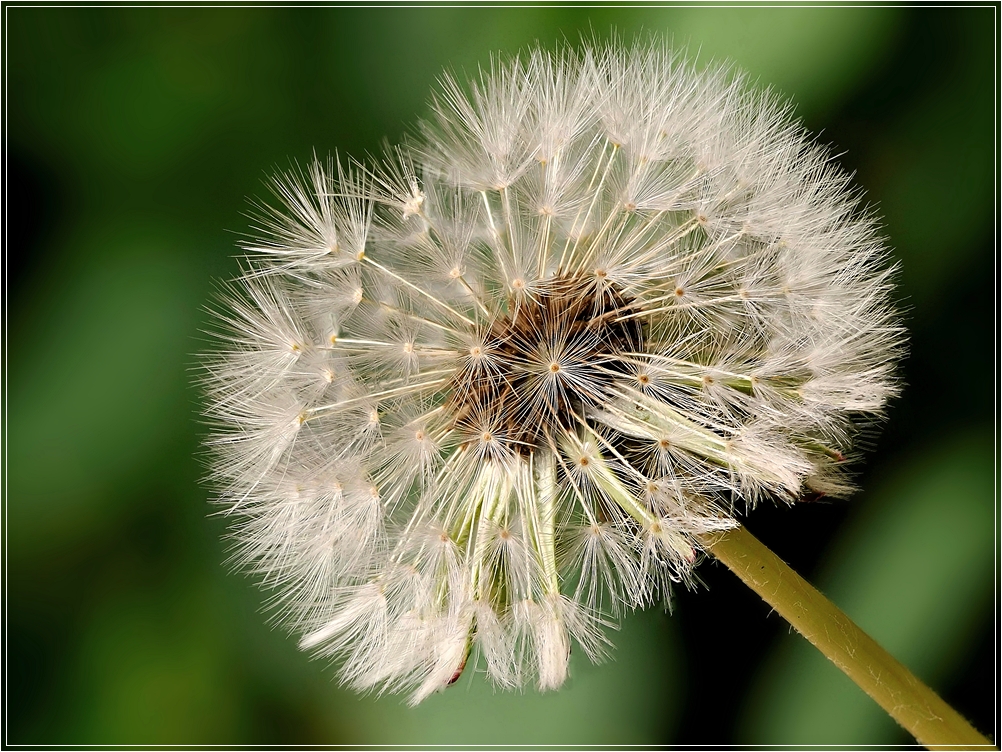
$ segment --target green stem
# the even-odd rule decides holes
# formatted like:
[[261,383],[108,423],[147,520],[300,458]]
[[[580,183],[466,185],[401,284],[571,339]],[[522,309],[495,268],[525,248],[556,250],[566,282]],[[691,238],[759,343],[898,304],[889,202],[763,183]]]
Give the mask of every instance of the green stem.
[[744,528],[740,527],[721,533],[704,534],[701,540],[706,549],[729,568],[872,698],[893,718],[927,748],[994,748],[991,741],[979,733],[960,715],[866,634],[839,609]]

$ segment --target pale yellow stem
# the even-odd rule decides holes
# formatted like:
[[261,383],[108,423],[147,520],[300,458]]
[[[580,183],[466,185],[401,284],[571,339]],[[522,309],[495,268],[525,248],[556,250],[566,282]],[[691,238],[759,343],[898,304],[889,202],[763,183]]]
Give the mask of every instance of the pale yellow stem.
[[706,533],[700,539],[706,550],[722,562],[872,698],[921,744],[930,749],[994,749],[991,741],[977,731],[958,713],[857,626],[838,608],[743,527],[719,533]]

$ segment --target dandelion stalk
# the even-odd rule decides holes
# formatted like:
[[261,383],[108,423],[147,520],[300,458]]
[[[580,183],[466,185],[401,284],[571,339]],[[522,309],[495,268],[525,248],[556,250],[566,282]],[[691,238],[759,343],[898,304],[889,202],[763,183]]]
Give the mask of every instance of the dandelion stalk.
[[883,708],[886,712],[920,743],[930,749],[986,747],[994,748],[991,741],[977,731],[957,712],[863,631],[842,611],[742,526],[731,530],[700,536],[705,548],[734,573]]

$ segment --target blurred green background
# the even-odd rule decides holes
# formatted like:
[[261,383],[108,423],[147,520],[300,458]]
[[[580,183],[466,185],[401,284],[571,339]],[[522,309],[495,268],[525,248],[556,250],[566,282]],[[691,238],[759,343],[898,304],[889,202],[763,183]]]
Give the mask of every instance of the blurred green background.
[[198,461],[199,393],[191,384],[213,280],[234,275],[237,233],[246,229],[247,198],[266,193],[261,181],[275,169],[334,150],[360,157],[399,137],[424,111],[430,89],[443,67],[473,71],[496,50],[513,53],[533,43],[654,32],[668,34],[702,60],[729,59],[797,102],[799,117],[837,151],[879,210],[901,266],[900,296],[911,331],[911,353],[902,370],[906,388],[859,474],[863,491],[847,502],[757,509],[750,529],[835,599],[852,617],[991,736],[995,733],[995,626],[993,128],[995,9],[690,7],[580,8],[58,8],[6,6],[6,394],[5,601],[7,744],[690,744],[895,744],[909,741],[874,705],[720,566],[703,565],[699,591],[676,593],[672,615],[656,610],[631,616],[615,639],[614,661],[594,667],[576,653],[569,682],[558,694],[496,694],[473,673],[413,711],[396,697],[362,698],[337,688],[331,667],[310,660],[260,612],[264,596],[248,578],[225,570],[224,521],[211,515]]

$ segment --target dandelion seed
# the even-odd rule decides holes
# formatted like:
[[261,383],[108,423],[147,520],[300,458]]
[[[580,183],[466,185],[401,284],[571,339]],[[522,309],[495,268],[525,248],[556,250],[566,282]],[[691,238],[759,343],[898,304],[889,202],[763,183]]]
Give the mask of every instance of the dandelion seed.
[[903,338],[890,305],[886,247],[831,157],[790,120],[790,110],[722,68],[696,69],[668,49],[654,44],[547,54],[496,64],[468,87],[448,78],[420,138],[375,168],[318,163],[275,181],[280,207],[262,209],[261,240],[248,245],[249,269],[227,292],[222,346],[205,367],[213,469],[225,511],[236,518],[237,557],[276,587],[279,616],[303,634],[301,646],[340,658],[343,681],[362,690],[411,690],[414,703],[454,682],[465,668],[477,664],[500,686],[558,687],[565,679],[572,640],[594,659],[603,655],[604,631],[623,611],[665,598],[672,583],[690,584],[703,533],[736,527],[735,513],[768,498],[792,502],[807,492],[848,493],[845,465],[857,421],[874,419],[895,390],[893,372]]

